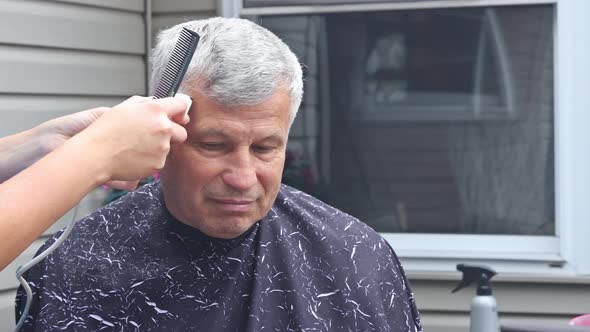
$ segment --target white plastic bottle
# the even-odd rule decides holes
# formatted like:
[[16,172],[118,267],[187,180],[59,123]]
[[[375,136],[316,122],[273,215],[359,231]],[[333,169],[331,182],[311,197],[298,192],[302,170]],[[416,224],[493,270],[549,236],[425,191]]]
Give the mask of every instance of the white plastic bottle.
[[471,303],[470,326],[470,332],[500,332],[497,308],[497,303],[492,294],[491,283],[491,279],[496,273],[490,268],[482,266],[473,266],[462,264],[456,266],[458,270],[463,272],[463,278],[459,285],[452,291],[453,293],[475,282],[477,283],[477,292]]

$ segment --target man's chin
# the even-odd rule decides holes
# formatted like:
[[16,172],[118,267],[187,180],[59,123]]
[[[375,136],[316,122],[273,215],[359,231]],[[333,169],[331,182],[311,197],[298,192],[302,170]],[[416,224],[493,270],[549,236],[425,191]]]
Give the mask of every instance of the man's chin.
[[236,238],[240,236],[250,229],[256,222],[256,220],[252,221],[252,219],[245,220],[240,218],[233,217],[229,217],[224,220],[220,220],[216,223],[200,229],[203,233],[210,237],[214,238],[225,239],[232,239]]

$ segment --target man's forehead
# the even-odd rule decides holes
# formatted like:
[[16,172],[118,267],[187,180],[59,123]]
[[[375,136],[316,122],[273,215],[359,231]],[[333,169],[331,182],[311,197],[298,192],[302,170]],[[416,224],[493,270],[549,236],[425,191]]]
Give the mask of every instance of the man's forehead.
[[[235,116],[240,118],[257,117],[272,117],[276,116],[281,117],[285,115],[289,116],[291,105],[291,97],[289,91],[281,88],[276,91],[271,95],[257,103],[251,104],[247,103],[243,104],[224,103],[220,98],[211,97],[197,89],[190,91],[189,95],[194,99],[193,107],[197,117],[204,109],[206,114],[210,112],[223,116],[230,117]],[[218,113],[224,113],[223,115]]]
[[240,140],[249,138],[259,140],[273,140],[283,142],[285,134],[283,130],[271,125],[263,126],[234,126],[227,124],[218,123],[218,124],[212,124],[199,126],[190,132],[190,136],[198,138],[212,138],[219,139]]

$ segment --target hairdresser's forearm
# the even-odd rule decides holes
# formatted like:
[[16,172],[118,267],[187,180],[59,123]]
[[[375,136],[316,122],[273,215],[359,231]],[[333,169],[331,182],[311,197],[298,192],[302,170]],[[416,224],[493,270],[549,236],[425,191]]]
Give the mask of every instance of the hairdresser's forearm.
[[105,160],[99,155],[88,150],[83,141],[72,139],[31,166],[12,178],[0,185],[0,270],[4,268],[29,246],[32,242],[93,189],[108,180],[108,176],[105,171],[107,165]]
[[31,165],[42,157],[47,153],[46,143],[43,138],[43,133],[39,128],[34,128],[8,137],[0,138],[0,184],[18,173],[22,170]]

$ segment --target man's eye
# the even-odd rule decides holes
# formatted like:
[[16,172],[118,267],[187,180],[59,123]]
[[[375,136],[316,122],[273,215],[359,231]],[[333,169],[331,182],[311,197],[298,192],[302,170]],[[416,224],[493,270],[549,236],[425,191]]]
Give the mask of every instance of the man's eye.
[[225,148],[225,144],[223,143],[218,143],[206,142],[201,143],[201,144],[204,149],[212,151],[220,151],[224,149]]
[[253,150],[257,153],[269,153],[273,151],[274,151],[275,148],[274,147],[266,146],[253,146]]

